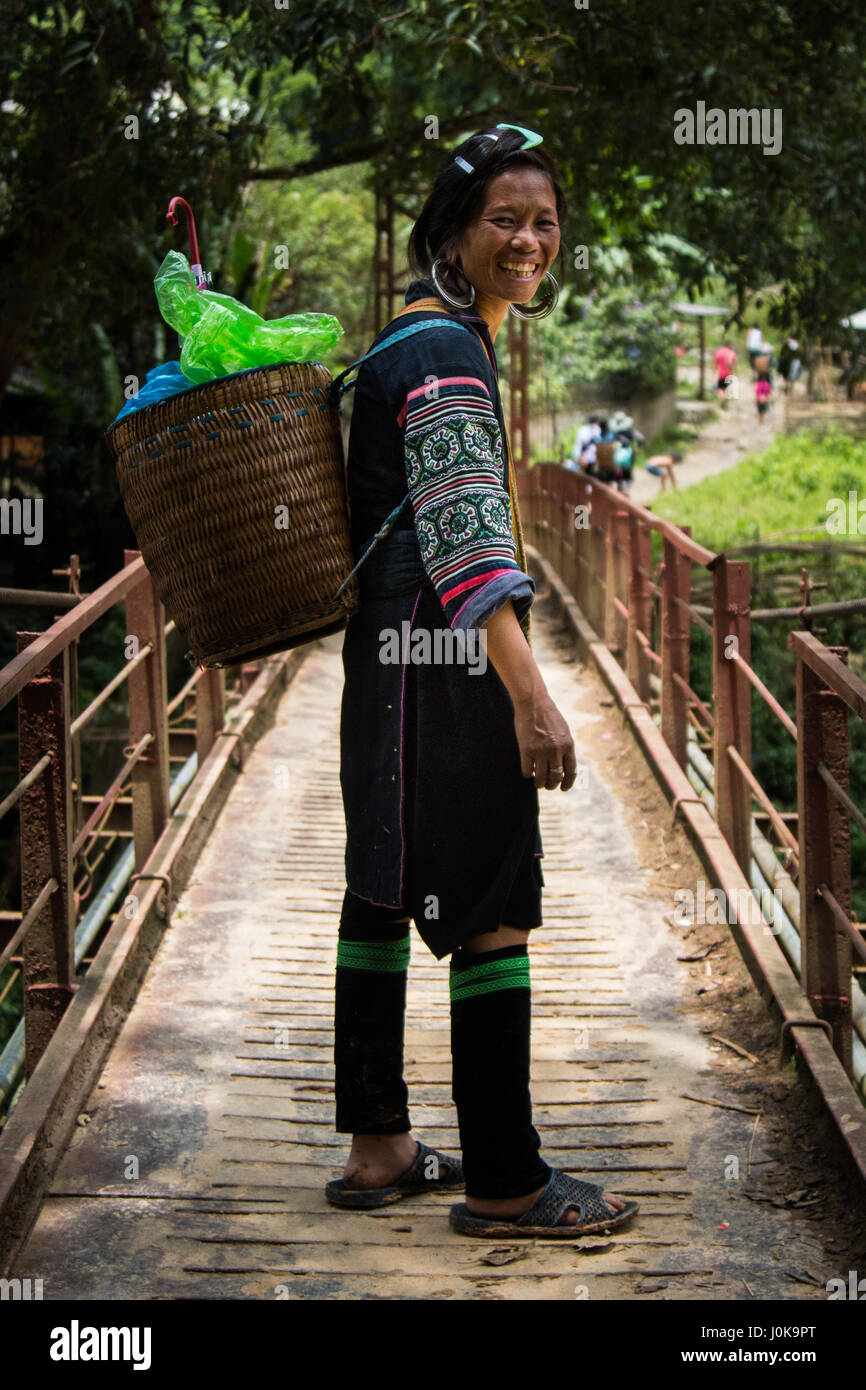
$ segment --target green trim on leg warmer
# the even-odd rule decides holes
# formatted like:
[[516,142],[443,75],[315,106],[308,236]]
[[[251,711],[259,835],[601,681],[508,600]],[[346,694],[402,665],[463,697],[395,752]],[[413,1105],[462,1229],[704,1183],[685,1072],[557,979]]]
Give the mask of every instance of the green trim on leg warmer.
[[408,932],[405,937],[392,941],[369,942],[365,941],[349,941],[340,937],[337,948],[337,966],[346,969],[380,972],[407,972],[410,958],[410,936]]
[[530,989],[529,956],[525,954],[491,961],[484,961],[460,970],[452,970],[450,977],[450,997],[453,1002],[479,995],[515,988]]

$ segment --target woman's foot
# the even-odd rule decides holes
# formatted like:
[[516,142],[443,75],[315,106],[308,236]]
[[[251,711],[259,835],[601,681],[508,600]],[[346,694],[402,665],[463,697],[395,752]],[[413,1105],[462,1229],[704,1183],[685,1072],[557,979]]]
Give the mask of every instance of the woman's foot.
[[419,1144],[409,1132],[392,1135],[355,1135],[342,1177],[346,1187],[352,1190],[368,1190],[387,1187],[404,1174],[412,1164],[419,1151]]
[[[504,1220],[516,1220],[530,1208],[545,1189],[541,1187],[533,1192],[519,1197],[502,1199],[490,1199],[466,1197],[466,1206],[470,1214],[474,1216],[494,1218],[498,1217]],[[604,1189],[601,1197],[611,1210],[612,1215],[616,1215],[626,1207],[627,1199]],[[577,1225],[579,1218],[574,1208],[569,1208],[563,1215],[558,1225]]]

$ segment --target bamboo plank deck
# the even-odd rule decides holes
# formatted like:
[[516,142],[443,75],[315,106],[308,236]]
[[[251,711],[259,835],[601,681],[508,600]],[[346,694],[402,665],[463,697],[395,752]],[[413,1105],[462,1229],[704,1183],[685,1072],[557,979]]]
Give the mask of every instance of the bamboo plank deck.
[[[731,1217],[731,1184],[724,1181],[724,1155],[744,1152],[752,1124],[746,1115],[692,1104],[679,1095],[703,1086],[710,1047],[692,1018],[677,1011],[688,973],[675,959],[681,941],[662,919],[672,902],[632,844],[624,809],[592,762],[601,687],[559,654],[541,616],[534,624],[534,647],[552,694],[573,726],[581,760],[590,766],[589,787],[542,795],[546,923],[532,938],[534,1115],[550,1161],[641,1201],[639,1217],[621,1232],[565,1243],[472,1241],[449,1230],[446,1197],[425,1195],[370,1213],[346,1213],[327,1206],[322,1186],[340,1171],[347,1143],[332,1130],[332,984],[343,877],[344,825],[339,791],[337,729],[342,675],[339,634],[314,648],[282,700],[275,726],[260,740],[218,821],[60,1168],[14,1273],[44,1279],[45,1299],[424,1299],[742,1298],[745,1273],[757,1297],[792,1297],[780,1265],[763,1268],[756,1252],[781,1239],[793,1260],[791,1213],[745,1206],[749,1229],[730,1242],[719,1239],[719,1223]],[[447,961],[437,963],[413,935],[407,1020],[406,1071],[415,1130],[428,1142],[456,1153],[458,1139],[450,1086]],[[713,1076],[711,1094],[724,1098],[724,1085]]]

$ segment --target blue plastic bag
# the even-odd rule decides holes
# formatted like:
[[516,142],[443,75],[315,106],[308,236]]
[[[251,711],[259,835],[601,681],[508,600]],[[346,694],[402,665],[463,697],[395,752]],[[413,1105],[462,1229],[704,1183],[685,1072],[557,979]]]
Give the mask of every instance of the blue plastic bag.
[[170,361],[153,368],[147,374],[145,383],[139,391],[138,395],[130,398],[115,417],[116,421],[137,410],[154,404],[158,401],[192,388],[195,384],[182,373],[179,361]]

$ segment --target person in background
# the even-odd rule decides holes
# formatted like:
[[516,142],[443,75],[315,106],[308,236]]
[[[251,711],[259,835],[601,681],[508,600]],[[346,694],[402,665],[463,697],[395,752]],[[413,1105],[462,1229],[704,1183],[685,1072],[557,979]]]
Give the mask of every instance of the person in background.
[[750,367],[755,370],[754,365],[756,357],[761,354],[764,341],[762,331],[759,325],[755,323],[749,330],[746,339],[746,345],[749,358]]
[[600,477],[598,466],[597,445],[609,438],[608,421],[606,417],[598,416],[597,421],[598,432],[587,447],[584,457],[585,461],[583,466],[586,476],[593,478]]
[[717,398],[724,405],[728,402],[727,390],[730,379],[733,376],[737,360],[737,355],[729,341],[725,340],[722,346],[718,348],[714,355],[717,379]]
[[682,461],[682,455],[678,452],[673,451],[667,454],[656,454],[646,460],[645,465],[648,472],[661,479],[661,491],[677,487],[674,472],[674,466]]
[[595,446],[602,433],[599,414],[591,413],[587,422],[578,429],[570,466],[574,466],[578,469],[582,468],[588,471],[595,461]]
[[614,445],[614,463],[616,467],[614,482],[617,490],[628,494],[631,486],[634,459],[637,449],[645,443],[644,437],[639,430],[635,429],[633,419],[622,411],[617,411],[609,422],[608,434]]
[[759,373],[755,387],[756,403],[759,421],[767,414],[771,400],[772,388],[769,371]]
[[794,337],[788,337],[779,354],[778,369],[785,382],[785,389],[787,393],[801,374],[802,367],[801,360],[799,356],[799,343]]

